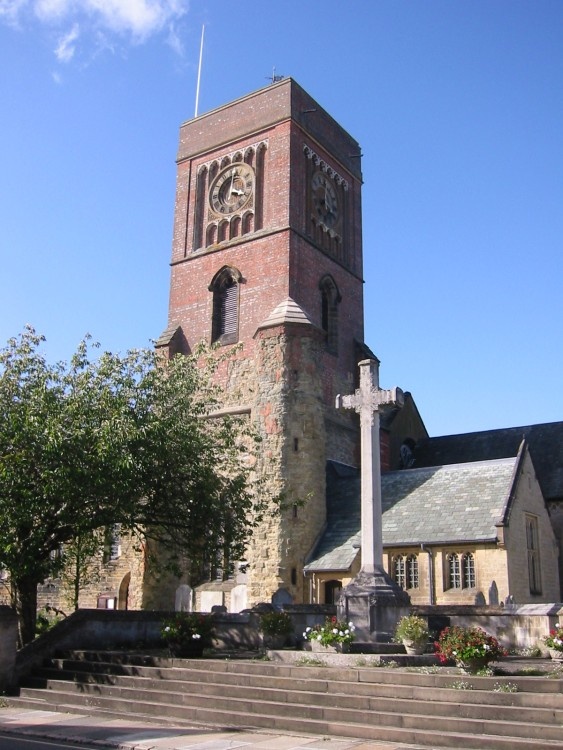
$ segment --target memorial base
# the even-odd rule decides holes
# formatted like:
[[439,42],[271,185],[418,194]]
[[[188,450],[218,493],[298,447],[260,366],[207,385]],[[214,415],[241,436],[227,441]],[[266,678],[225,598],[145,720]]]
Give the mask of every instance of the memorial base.
[[338,619],[353,623],[355,627],[355,640],[362,642],[377,642],[388,643],[392,641],[397,623],[401,617],[410,614],[410,599],[407,593],[393,581],[383,568],[377,568],[372,572],[361,571],[343,590],[338,605]]

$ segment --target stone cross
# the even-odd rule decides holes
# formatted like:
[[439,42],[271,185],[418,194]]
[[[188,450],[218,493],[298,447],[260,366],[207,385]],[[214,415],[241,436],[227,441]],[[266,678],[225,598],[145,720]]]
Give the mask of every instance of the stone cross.
[[360,416],[361,440],[361,572],[372,574],[375,570],[383,568],[382,516],[380,442],[379,436],[380,424],[380,412],[384,407],[395,406],[402,407],[404,403],[403,392],[398,388],[383,390],[379,388],[379,364],[377,360],[369,359],[359,362],[360,372],[360,386],[353,395],[336,396],[336,406],[355,410]]

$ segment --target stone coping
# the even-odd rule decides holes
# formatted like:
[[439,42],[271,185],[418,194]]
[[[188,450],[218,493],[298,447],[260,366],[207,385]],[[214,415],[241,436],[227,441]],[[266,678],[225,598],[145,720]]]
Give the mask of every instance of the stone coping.
[[409,655],[402,653],[389,653],[385,654],[369,653],[357,653],[315,652],[304,650],[294,650],[284,649],[282,650],[267,650],[266,654],[269,660],[275,663],[293,664],[317,666],[331,666],[356,668],[360,667],[381,666],[387,665],[405,667],[425,667],[441,665],[435,654]]

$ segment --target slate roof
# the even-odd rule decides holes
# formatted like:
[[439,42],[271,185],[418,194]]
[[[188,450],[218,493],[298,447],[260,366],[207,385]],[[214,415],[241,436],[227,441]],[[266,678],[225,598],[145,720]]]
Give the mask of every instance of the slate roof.
[[[389,547],[425,543],[460,543],[468,541],[495,541],[497,537],[496,524],[503,522],[511,494],[519,457],[507,459],[395,471],[382,474],[383,543]],[[310,559],[305,566],[305,571],[348,570],[360,547],[360,478],[357,470],[330,462],[327,468],[327,526]]]
[[539,483],[546,501],[563,500],[563,422],[555,422],[520,427],[508,428],[456,435],[430,438],[419,441],[414,448],[415,467],[424,467],[480,461],[516,456],[521,442],[526,439]]

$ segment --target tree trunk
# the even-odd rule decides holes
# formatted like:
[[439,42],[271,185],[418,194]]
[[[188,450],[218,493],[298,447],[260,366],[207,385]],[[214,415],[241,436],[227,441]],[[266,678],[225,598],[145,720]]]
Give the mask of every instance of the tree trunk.
[[34,639],[35,635],[37,612],[37,590],[38,582],[34,576],[26,576],[13,581],[15,592],[15,606],[19,619],[19,635],[20,647],[30,642]]

